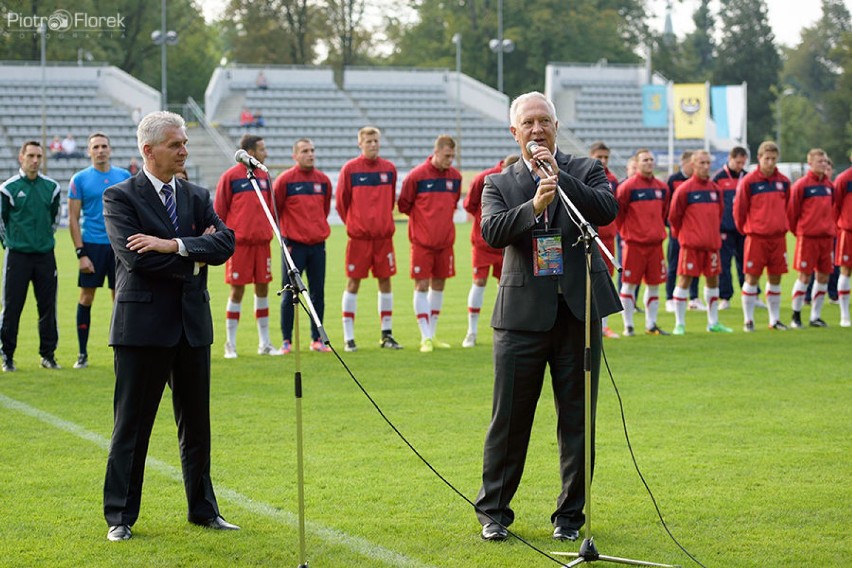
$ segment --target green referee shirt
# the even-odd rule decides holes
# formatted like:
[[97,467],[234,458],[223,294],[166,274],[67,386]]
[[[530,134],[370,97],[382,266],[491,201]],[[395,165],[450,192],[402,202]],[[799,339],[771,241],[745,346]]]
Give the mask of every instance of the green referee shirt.
[[21,171],[0,186],[0,237],[4,248],[24,253],[44,253],[52,251],[55,246],[54,234],[58,225],[60,209],[60,184],[54,180],[39,174],[36,178],[31,180]]

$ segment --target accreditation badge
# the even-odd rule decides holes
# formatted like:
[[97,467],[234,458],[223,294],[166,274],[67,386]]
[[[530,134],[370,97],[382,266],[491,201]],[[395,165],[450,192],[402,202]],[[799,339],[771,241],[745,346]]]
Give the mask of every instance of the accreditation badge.
[[538,276],[563,275],[563,251],[561,230],[557,229],[542,230],[541,229],[533,231],[534,275]]

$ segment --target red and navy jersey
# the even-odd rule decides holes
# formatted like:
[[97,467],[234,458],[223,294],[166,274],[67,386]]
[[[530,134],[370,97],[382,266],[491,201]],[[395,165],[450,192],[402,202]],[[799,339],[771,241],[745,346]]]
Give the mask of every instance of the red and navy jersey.
[[[222,174],[217,185],[214,202],[214,210],[221,219],[235,234],[236,242],[242,244],[266,244],[272,239],[273,232],[260,202],[248,177],[245,165],[237,164]],[[267,174],[257,168],[255,175],[262,196],[270,210],[273,206],[270,182]]]
[[442,249],[453,245],[455,238],[455,228],[453,217],[459,199],[462,178],[460,172],[453,167],[443,170],[434,167],[431,155],[425,162],[416,167],[408,174],[403,182],[398,202],[399,211],[409,216],[409,238],[411,242],[427,248]]
[[502,161],[495,166],[484,171],[477,175],[471,183],[469,190],[463,202],[464,209],[470,213],[473,218],[471,233],[471,242],[474,248],[499,253],[503,249],[496,249],[487,244],[481,234],[481,198],[486,176],[494,173],[498,173],[502,171]]
[[852,168],[849,168],[840,174],[834,181],[835,193],[834,219],[838,228],[847,231],[852,231]]
[[345,222],[348,236],[352,238],[366,240],[386,239],[392,237],[395,231],[393,211],[396,200],[396,192],[397,172],[395,166],[389,161],[382,158],[368,159],[362,155],[345,163],[339,174],[336,196],[336,207],[341,219]]
[[774,237],[783,236],[787,230],[786,206],[790,189],[790,180],[776,169],[771,176],[764,176],[759,167],[740,179],[734,203],[734,219],[738,231],[746,235],[765,237]]
[[711,179],[702,179],[694,175],[678,186],[671,201],[671,205],[668,216],[673,236],[678,239],[681,246],[692,249],[718,251],[721,247],[721,239],[720,226],[723,210],[722,195],[717,185]]
[[[607,225],[598,227],[598,232],[601,239],[607,241],[615,238],[617,231],[615,221]],[[609,183],[610,190],[615,196],[618,185],[618,180],[614,174],[607,168],[604,168],[607,179]]]
[[810,170],[806,175],[796,181],[792,187],[787,205],[787,218],[790,230],[797,236],[818,237],[836,237],[836,226],[833,218],[834,200],[834,187],[828,176],[818,177]]
[[721,230],[725,232],[737,231],[733,216],[733,207],[737,186],[739,181],[745,174],[744,170],[737,172],[732,171],[726,164],[712,178],[722,193],[722,197],[724,208],[721,224]]
[[668,199],[668,188],[665,183],[654,177],[645,177],[638,173],[619,184],[615,195],[619,205],[619,210],[615,222],[619,233],[624,241],[640,244],[660,244],[666,237],[665,225]]
[[303,171],[297,164],[280,174],[273,184],[275,202],[281,235],[288,241],[311,245],[323,242],[329,237],[330,229],[327,220],[331,204],[332,187],[329,179],[324,173],[314,168]]

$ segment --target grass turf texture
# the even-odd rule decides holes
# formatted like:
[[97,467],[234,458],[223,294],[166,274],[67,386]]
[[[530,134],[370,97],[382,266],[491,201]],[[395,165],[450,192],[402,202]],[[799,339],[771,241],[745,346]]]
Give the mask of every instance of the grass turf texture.
[[[294,357],[258,357],[250,293],[244,301],[236,361],[222,359],[226,288],[221,267],[211,268],[210,285],[217,340],[212,348],[213,478],[224,517],[244,527],[238,534],[207,531],[187,524],[174,422],[168,393],[164,398],[151,441],[141,514],[128,543],[108,543],[101,510],[106,448],[112,425],[112,352],[106,345],[110,308],[107,290],[99,290],[93,311],[89,369],[75,371],[76,260],[66,231],[58,233],[60,372],[39,369],[34,299],[30,296],[23,316],[16,360],[19,372],[0,375],[0,566],[296,566],[299,562],[295,459]],[[704,313],[689,312],[686,337],[637,337],[605,341],[606,353],[624,401],[633,447],[672,532],[708,567],[847,566],[852,553],[850,499],[850,447],[849,330],[838,328],[839,308],[827,304],[823,314],[830,327],[775,333],[766,329],[766,311],[758,310],[755,334],[743,334],[739,307],[721,313],[721,321],[736,330],[732,335],[707,334]],[[514,539],[500,544],[482,542],[472,509],[447,488],[392,433],[332,355],[309,352],[307,319],[301,314],[307,537],[307,559],[312,566],[556,566]],[[336,226],[328,245],[327,324],[332,342],[379,405],[429,461],[471,499],[479,489],[482,443],[490,416],[492,379],[489,316],[497,286],[489,282],[477,348],[462,350],[469,285],[469,225],[458,226],[456,266],[460,276],[449,280],[437,335],[454,347],[425,355],[418,352],[405,225],[398,225],[396,245],[400,273],[394,278],[394,335],[407,348],[398,352],[380,351],[375,280],[362,282],[356,325],[359,352],[343,354],[339,309],[345,234]],[[601,554],[693,566],[667,537],[632,466],[624,440],[616,397],[607,376],[601,378],[592,529]],[[522,486],[513,502],[517,519],[511,529],[544,550],[577,550],[578,544],[552,542],[549,519],[559,488],[554,417],[550,387],[544,387]],[[782,321],[789,321],[790,274],[784,280]],[[271,318],[275,343],[281,343],[275,298]],[[675,317],[660,310],[660,325],[670,331]],[[620,331],[620,315],[610,325]]]

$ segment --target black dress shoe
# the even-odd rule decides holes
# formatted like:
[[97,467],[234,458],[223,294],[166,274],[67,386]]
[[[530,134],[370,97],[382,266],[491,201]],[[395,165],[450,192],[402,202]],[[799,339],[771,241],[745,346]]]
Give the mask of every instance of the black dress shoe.
[[117,525],[109,527],[107,538],[111,541],[120,541],[129,540],[132,536],[131,529],[129,525]]
[[561,526],[556,526],[553,533],[553,538],[560,541],[576,541],[579,537],[579,530],[577,529]]
[[508,532],[506,528],[497,523],[492,522],[484,525],[482,529],[481,536],[482,539],[488,541],[505,541],[508,537]]
[[240,527],[234,524],[227,522],[221,515],[214,518],[210,519],[206,521],[198,522],[194,522],[192,523],[203,527],[212,529],[217,530],[240,530]]

